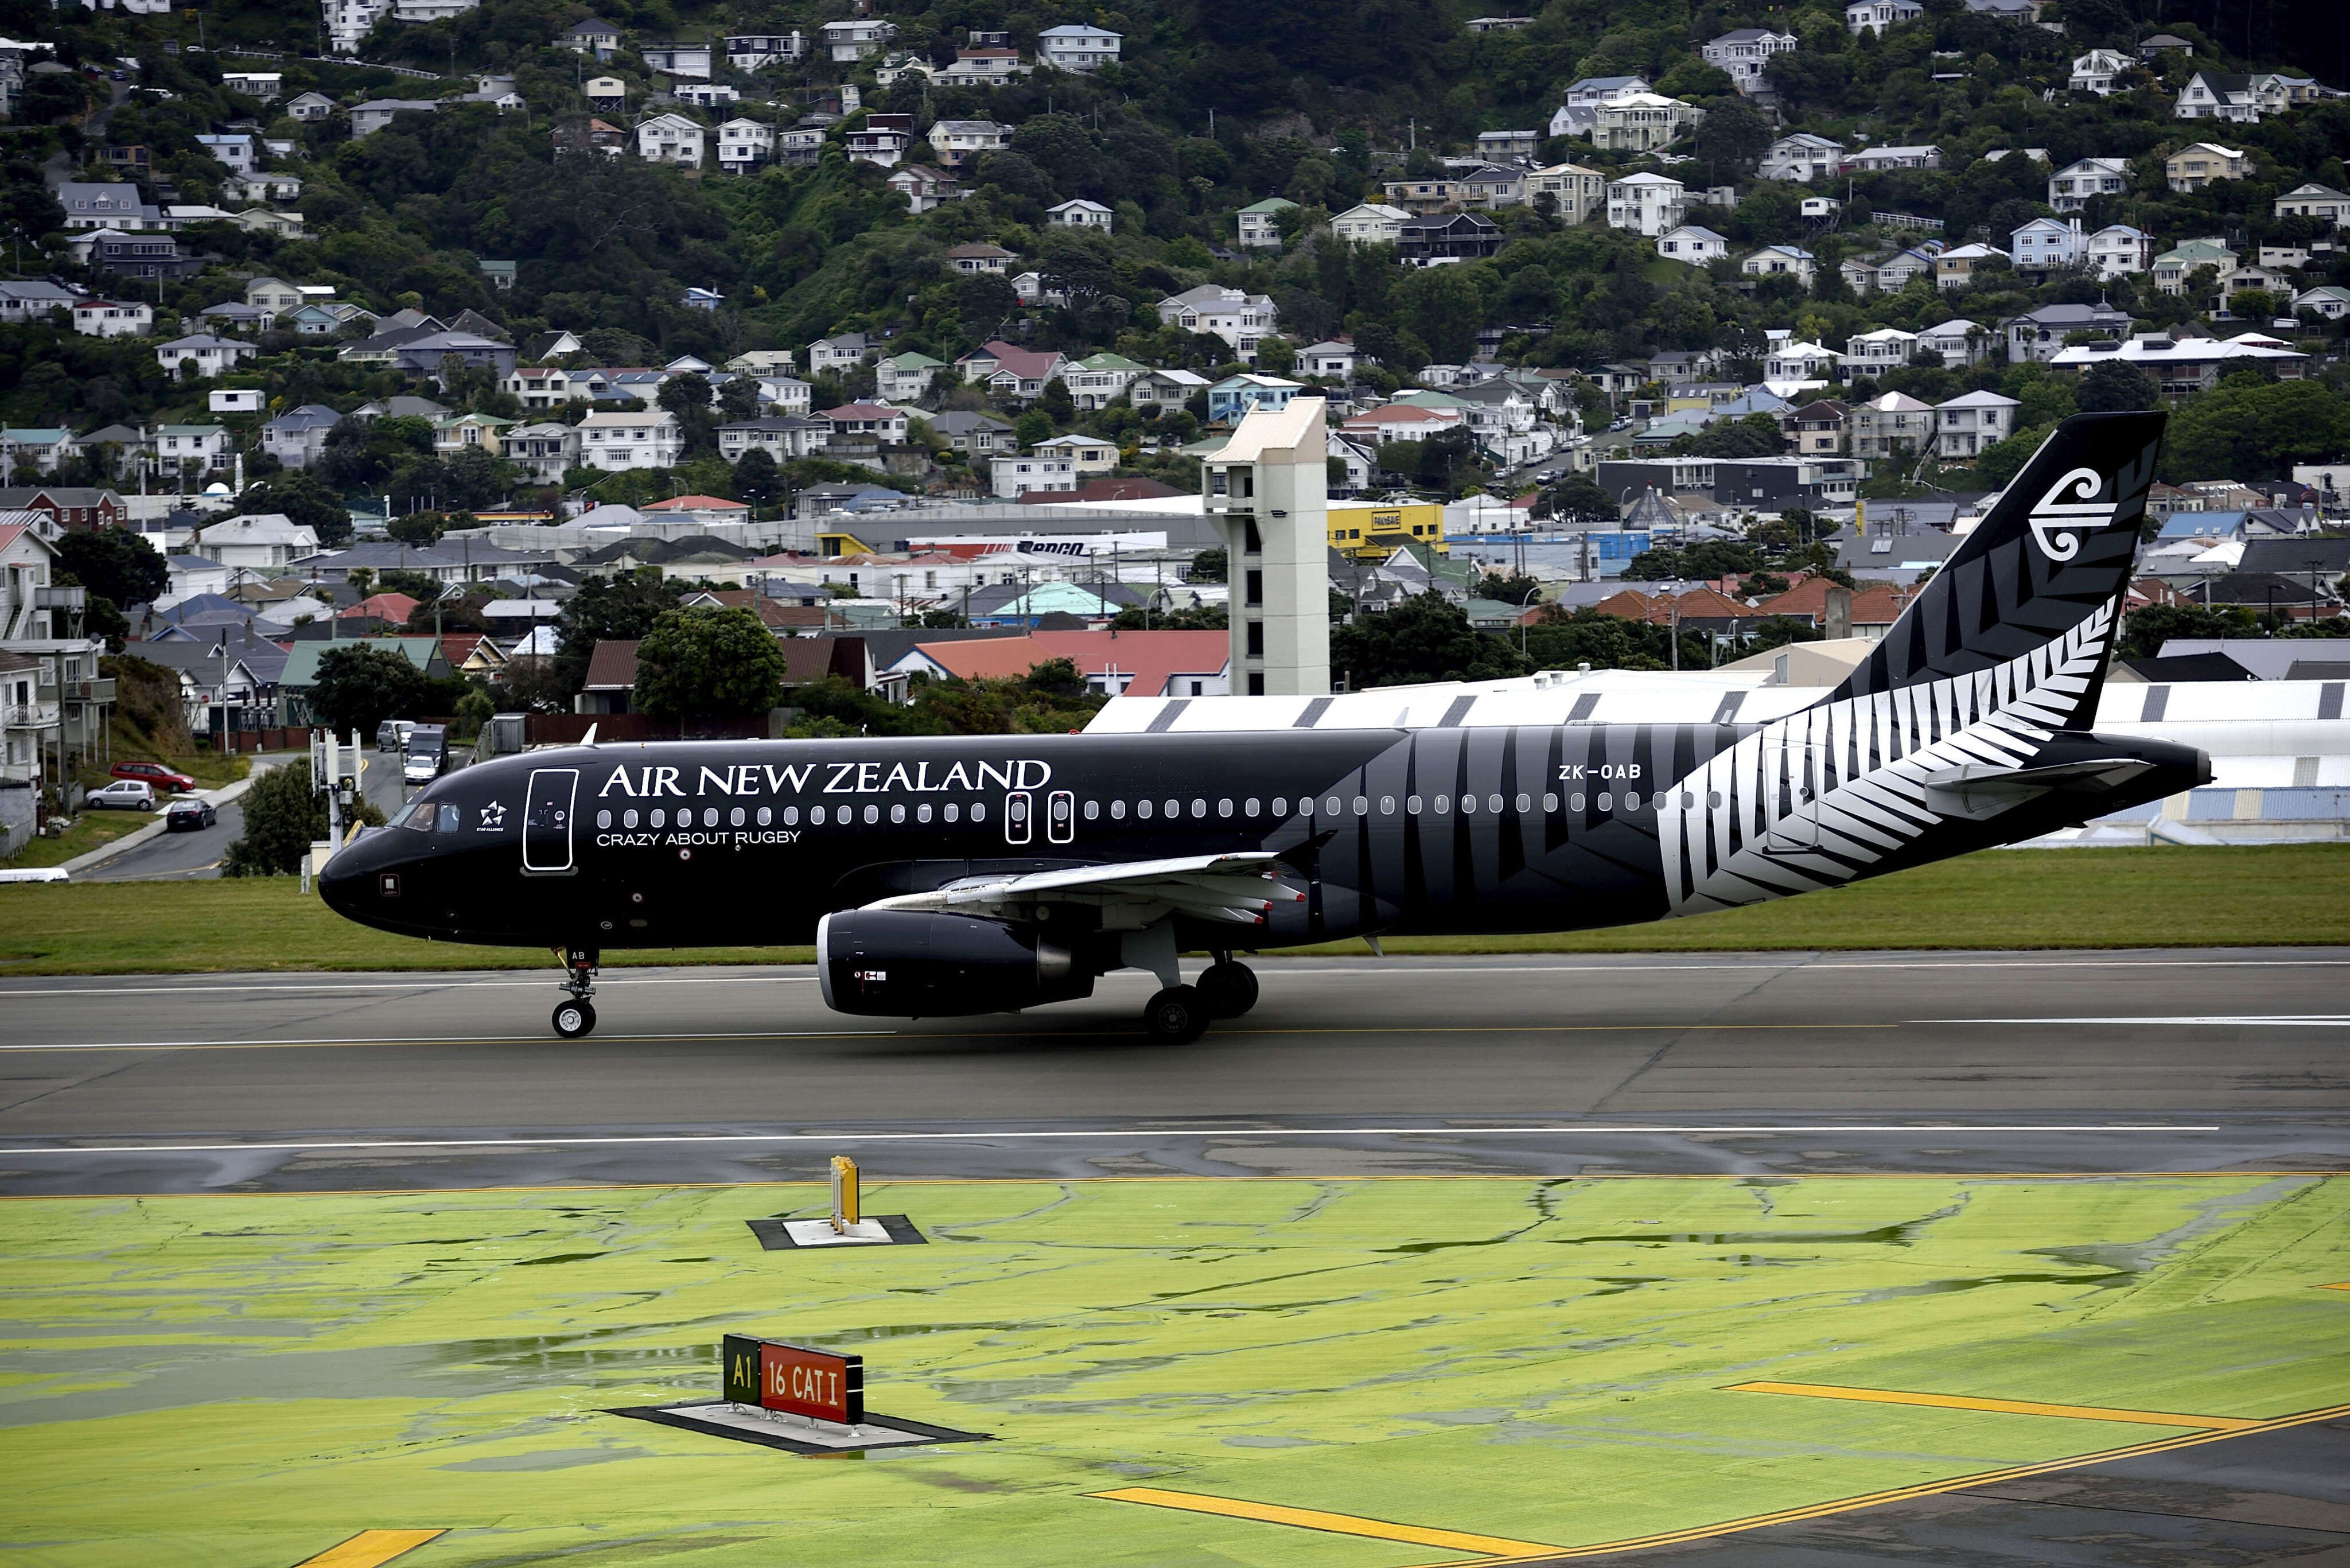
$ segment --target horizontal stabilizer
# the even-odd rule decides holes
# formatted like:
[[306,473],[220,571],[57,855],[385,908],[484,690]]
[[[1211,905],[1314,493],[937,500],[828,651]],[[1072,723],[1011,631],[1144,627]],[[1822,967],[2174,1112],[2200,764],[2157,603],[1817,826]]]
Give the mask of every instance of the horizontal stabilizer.
[[2133,756],[2021,768],[1967,764],[1922,779],[1927,805],[1942,815],[1982,821],[2053,790],[2067,788],[2110,790],[2150,770],[2154,764]]

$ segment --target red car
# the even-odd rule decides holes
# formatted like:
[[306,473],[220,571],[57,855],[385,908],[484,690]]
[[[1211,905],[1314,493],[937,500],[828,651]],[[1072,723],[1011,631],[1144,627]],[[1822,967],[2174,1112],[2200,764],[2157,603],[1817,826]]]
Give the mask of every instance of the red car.
[[135,780],[148,783],[159,793],[190,793],[197,789],[197,782],[192,777],[153,762],[129,761],[114,763],[109,775],[118,780]]

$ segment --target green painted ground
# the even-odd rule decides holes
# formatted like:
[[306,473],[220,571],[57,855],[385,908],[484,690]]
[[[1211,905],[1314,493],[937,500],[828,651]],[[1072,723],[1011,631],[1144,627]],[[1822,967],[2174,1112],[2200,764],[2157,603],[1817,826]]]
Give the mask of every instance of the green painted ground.
[[[1829,892],[1673,921],[1579,933],[1387,940],[1388,952],[1781,950],[2319,945],[2350,944],[2350,844],[1984,852]],[[434,970],[554,967],[545,951],[422,941],[377,931],[340,919],[290,878],[0,887],[0,974],[178,972],[265,970]],[[813,961],[811,948],[612,951],[607,965]],[[1310,950],[1364,955],[1360,941]]]
[[[2350,1278],[2350,1179],[2230,1178],[984,1182],[868,1188],[869,1208],[913,1214],[934,1245],[864,1253],[760,1252],[743,1220],[821,1201],[807,1186],[0,1203],[0,1537],[38,1564],[292,1564],[363,1528],[450,1526],[402,1568],[515,1563],[872,1563],[1397,1565],[1451,1560],[1444,1552],[1091,1500],[1084,1492],[1143,1484],[1568,1545],[1604,1542],[2172,1435],[2152,1427],[1724,1393],[1722,1384],[1764,1378],[2256,1417],[2350,1400],[2350,1293],[2314,1288]],[[717,1337],[740,1327],[865,1354],[874,1409],[1001,1435],[1003,1441],[851,1459],[804,1459],[597,1413],[712,1390]]]

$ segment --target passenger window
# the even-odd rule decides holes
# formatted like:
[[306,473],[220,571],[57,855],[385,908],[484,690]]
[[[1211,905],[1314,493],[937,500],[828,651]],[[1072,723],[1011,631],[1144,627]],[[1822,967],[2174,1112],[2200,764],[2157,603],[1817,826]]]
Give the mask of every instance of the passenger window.
[[1409,796],[1406,802],[1406,810],[1408,814],[1415,815],[1421,814],[1423,807],[1422,796],[1415,794]]
[[974,803],[971,809],[972,820],[976,823],[984,822],[987,814],[984,803]]
[[609,829],[612,823],[612,814],[608,810],[599,810],[597,818],[597,827],[600,830]]
[[1709,792],[1708,800],[1710,809],[1720,809],[1723,804],[1723,795],[1720,791]]
[[1558,810],[1559,797],[1555,793],[1545,793],[1543,798],[1543,809],[1546,814],[1555,813]]
[[795,805],[789,805],[783,808],[782,818],[784,825],[787,826],[795,826],[799,820],[799,808]]
[[863,808],[863,819],[867,825],[876,824],[879,819],[879,805],[868,804]]
[[1137,817],[1141,820],[1148,820],[1153,815],[1153,803],[1147,799],[1137,802]]
[[774,819],[772,808],[764,805],[757,809],[755,819],[757,826],[763,828],[770,826]]
[[827,821],[827,808],[819,805],[809,808],[809,820],[812,825],[820,826]]
[[1488,800],[1488,809],[1497,815],[1503,811],[1504,805],[1503,797],[1497,793],[1490,796]]
[[1626,793],[1625,798],[1625,807],[1627,812],[1637,812],[1641,809],[1642,796],[1638,791]]
[[714,827],[718,825],[719,817],[719,812],[715,806],[703,809],[702,825],[706,827]]
[[1084,815],[1086,820],[1090,821],[1097,820],[1099,815],[1099,802],[1089,798],[1084,805]]
[[1122,799],[1111,802],[1110,814],[1113,820],[1122,820],[1126,817],[1127,810],[1126,803]]
[[1272,814],[1276,817],[1285,816],[1287,813],[1287,803],[1285,797],[1274,797],[1272,803]]
[[745,825],[746,817],[745,809],[738,806],[731,809],[729,815],[730,826],[740,827]]
[[1396,806],[1395,797],[1388,795],[1380,796],[1379,809],[1382,815],[1390,815],[1394,814]]
[[1477,808],[1477,799],[1473,794],[1464,794],[1459,799],[1459,810],[1465,815],[1473,815]]
[[1179,800],[1170,799],[1164,803],[1165,815],[1170,819],[1180,818],[1180,804]]
[[1521,815],[1530,812],[1532,805],[1531,798],[1528,794],[1522,793],[1515,796],[1515,808]]
[[649,820],[650,826],[655,829],[663,828],[666,825],[666,808],[655,808],[650,813]]
[[1570,798],[1570,809],[1575,813],[1583,813],[1586,807],[1586,795],[1582,793],[1575,793]]
[[1234,813],[1234,803],[1228,797],[1219,799],[1217,807],[1219,816],[1229,819]]
[[1353,814],[1357,816],[1366,815],[1368,811],[1368,799],[1362,795],[1355,795],[1352,800]]
[[1204,819],[1208,812],[1207,804],[1204,799],[1195,797],[1191,803],[1191,815],[1196,819]]
[[1433,808],[1436,814],[1446,814],[1449,809],[1449,798],[1446,794],[1439,794],[1433,797]]
[[1334,795],[1326,798],[1324,809],[1326,815],[1333,816],[1339,815],[1342,809],[1342,803],[1340,797]]
[[943,807],[943,817],[945,822],[951,824],[957,822],[960,813],[960,808],[957,804],[950,803]]
[[929,823],[932,820],[933,811],[931,805],[927,803],[918,804],[916,814],[918,822],[925,824]]
[[894,824],[903,824],[906,819],[906,808],[902,803],[892,804],[889,809],[890,821]]
[[633,829],[639,826],[639,814],[634,808],[624,810],[621,820],[623,828]]
[[1612,794],[1608,792],[1601,792],[1597,797],[1597,808],[1602,813],[1610,813],[1613,809],[1613,800]]
[[1260,800],[1256,797],[1249,797],[1245,802],[1243,807],[1244,812],[1247,816],[1253,818],[1256,817],[1260,815],[1261,805]]

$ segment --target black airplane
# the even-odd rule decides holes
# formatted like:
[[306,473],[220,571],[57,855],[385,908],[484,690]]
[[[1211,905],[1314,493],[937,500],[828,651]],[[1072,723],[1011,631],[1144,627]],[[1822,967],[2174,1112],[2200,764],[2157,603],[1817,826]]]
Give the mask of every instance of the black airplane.
[[[1812,706],[1765,723],[1616,723],[1253,732],[588,744],[502,758],[448,775],[333,857],[321,878],[328,903],[354,920],[412,937],[556,950],[567,974],[553,1026],[567,1039],[588,1033],[599,955],[608,950],[815,943],[825,1002],[847,1013],[910,1018],[1004,1012],[1086,996],[1105,971],[1139,967],[1163,982],[1144,1012],[1150,1035],[1182,1041],[1255,1003],[1258,981],[1233,954],[1357,936],[1561,931],[1691,915],[1819,889],[2033,836],[2209,782],[2209,759],[2189,746],[2092,732],[2165,422],[2159,412],[2067,419],[1846,680]],[[1186,950],[1214,955],[1194,985],[1176,967]]]

